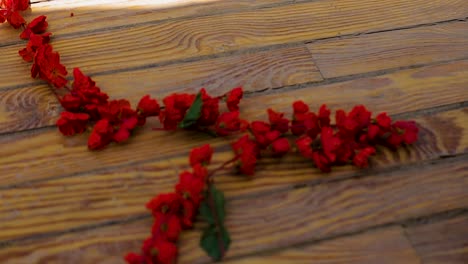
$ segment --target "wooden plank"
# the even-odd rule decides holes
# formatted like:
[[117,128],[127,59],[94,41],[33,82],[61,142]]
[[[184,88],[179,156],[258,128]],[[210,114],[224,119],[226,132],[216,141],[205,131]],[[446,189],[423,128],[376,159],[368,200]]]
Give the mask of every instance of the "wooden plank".
[[[22,185],[14,188],[0,190],[1,199],[0,214],[5,217],[0,223],[0,241],[47,232],[59,231],[127,217],[132,215],[145,213],[144,203],[155,194],[170,191],[176,182],[178,173],[188,167],[187,154],[189,147],[174,150],[173,157],[159,158],[155,161],[114,168],[108,168],[102,171],[36,182],[26,182],[45,178],[45,173],[38,173],[27,178],[22,175],[12,179],[13,183],[22,183]],[[430,114],[417,120],[421,126],[421,140],[411,149],[402,149],[397,152],[384,151],[372,160],[374,170],[367,173],[377,174],[382,170],[407,165],[416,164],[436,159],[443,155],[457,155],[466,153],[468,146],[468,113],[467,109],[447,112],[435,115]],[[283,189],[287,189],[300,184],[340,179],[360,174],[359,170],[343,167],[330,174],[324,174],[313,168],[310,162],[298,156],[291,155],[280,162],[275,159],[266,159],[258,167],[258,172],[253,181],[247,181],[242,177],[232,177],[232,173],[228,172],[217,177],[218,186],[225,191],[228,198],[236,198]],[[215,141],[218,149],[215,155],[213,169],[234,156],[225,141]],[[85,169],[90,169],[94,164],[90,161],[67,154],[64,158],[65,162],[86,163]],[[55,170],[72,170],[76,165],[61,164],[60,155],[52,158]],[[119,164],[117,156],[113,158],[114,163],[104,162],[104,156],[92,155],[102,167]],[[132,150],[126,147],[126,153],[132,153],[132,163],[141,150]],[[32,160],[28,159],[24,166],[32,167]],[[166,146],[162,141],[159,146],[162,152]],[[195,145],[205,143],[205,138],[200,138],[203,142],[191,143]],[[47,166],[44,161],[39,160],[43,167]],[[129,158],[120,152],[124,159]],[[150,153],[145,151],[146,155],[155,155]],[[173,141],[166,140],[173,146]],[[149,145],[148,141],[140,143]],[[446,133],[449,129],[453,133]],[[39,141],[43,144],[48,141]]]
[[[130,98],[133,104],[137,104],[139,98],[145,94],[150,94],[155,97],[160,98],[170,93],[183,91],[194,92],[203,87],[215,94],[222,94],[237,86],[243,86],[245,90],[250,92],[322,80],[321,76],[311,59],[309,51],[303,46],[298,47],[275,49],[263,52],[179,64],[100,76],[94,78],[102,89],[106,91],[114,98]],[[19,131],[54,124],[60,112],[60,107],[55,97],[48,86],[42,85],[28,88],[0,91],[0,115],[0,133]]]
[[[84,72],[92,73],[117,70],[184,59],[193,59],[198,57],[252,48],[264,48],[271,45],[305,41],[338,36],[391,29],[467,17],[468,13],[468,2],[464,0],[436,0],[432,1],[420,0],[394,0],[391,5],[381,0],[362,1],[356,0],[343,0],[338,3],[333,0],[324,0],[231,14],[226,14],[183,20],[168,21],[151,25],[148,24],[76,36],[58,37],[52,41],[56,49],[62,53],[62,62],[70,68],[81,67]],[[23,45],[14,45],[2,48],[0,75],[2,81],[0,88],[13,87],[34,83],[28,76],[29,64],[21,63],[17,53]]]
[[424,264],[448,263],[453,264],[466,264],[468,260],[468,216],[464,215],[448,220],[424,225],[408,227],[406,231],[409,239]]
[[415,264],[420,262],[418,257],[399,227],[392,227],[385,229],[352,236],[335,239],[321,243],[287,249],[258,256],[250,257],[232,261],[227,261],[226,264],[260,264],[264,263],[279,264],[302,264],[306,263],[323,264],[396,264]]
[[[205,135],[190,133],[167,133],[150,131],[157,124],[151,123],[147,126],[137,131],[135,137],[121,147],[114,145],[101,152],[88,152],[86,145],[87,135],[72,137],[64,137],[54,128],[1,136],[0,141],[1,146],[0,153],[1,158],[0,162],[3,172],[0,176],[0,186],[58,176],[78,173],[118,164],[123,165],[130,162],[127,157],[122,155],[123,147],[127,153],[132,153],[131,163],[183,154],[192,147],[208,142],[216,146],[226,146],[226,139],[215,139],[209,138]],[[373,111],[387,111],[394,114],[458,102],[468,101],[468,94],[464,93],[467,79],[457,77],[456,70],[446,77],[445,69],[467,69],[463,64],[448,64],[435,67],[430,67],[405,71],[378,77],[353,80],[347,82],[277,93],[262,97],[262,104],[258,103],[258,97],[247,98],[242,105],[242,116],[248,120],[265,119],[265,108],[272,107],[281,111],[291,112],[291,105],[294,100],[303,99],[316,109],[324,102],[328,103],[333,109],[340,108],[349,109],[356,104],[365,104]],[[463,123],[466,119],[466,115],[458,114],[454,116],[454,124]],[[435,155],[442,155],[451,152],[457,152],[457,148],[444,148]],[[447,86],[451,79],[462,82],[455,86]],[[429,129],[438,129],[438,124],[428,124]],[[458,135],[441,133],[449,139]],[[421,141],[424,145],[432,142]],[[430,76],[430,81],[422,81]],[[171,142],[178,142],[177,147]],[[159,146],[156,151],[153,146]]]
[[[67,34],[75,34],[90,31],[97,31],[112,27],[130,26],[137,24],[201,16],[212,14],[231,12],[235,12],[291,3],[296,2],[303,2],[307,0],[258,0],[254,1],[248,0],[177,0],[163,1],[141,0],[100,0],[96,1],[76,0],[54,0],[33,4],[30,12],[25,12],[25,19],[29,21],[40,15],[46,15],[51,23],[49,28],[53,33],[58,35]],[[12,43],[17,42],[18,38],[18,32],[9,28],[2,29],[2,33],[0,36],[0,46]],[[73,17],[69,16],[73,11]]]
[[[160,98],[172,92],[188,91],[193,92],[200,87],[204,87],[213,94],[222,94],[232,87],[242,84],[247,91],[254,91],[321,80],[314,65],[303,52],[303,47],[274,50],[268,52],[202,61],[99,76],[95,78],[100,86],[115,98],[127,98],[135,105],[143,94],[148,94]],[[467,100],[466,89],[468,77],[468,60],[383,75],[382,77],[360,79],[324,87],[314,87],[314,94],[319,94],[322,102],[335,102],[336,107],[350,107],[352,103],[358,104],[368,100],[363,98],[373,97],[373,101],[380,97],[384,99],[381,103],[388,103],[388,99],[394,100],[399,93],[405,93],[395,104],[401,103],[398,108],[401,112],[415,110],[414,106],[425,108]],[[60,106],[48,86],[41,86],[4,91],[0,91],[0,133],[26,130],[55,124],[60,112]],[[283,96],[289,100],[306,96],[307,100],[314,100],[318,97],[304,95],[304,90],[289,92]],[[263,114],[263,109],[256,108],[249,112],[255,112]],[[276,101],[267,103],[283,108]],[[341,97],[336,97],[334,93],[346,93]],[[414,101],[408,105],[407,97]],[[133,92],[138,86],[138,93]],[[155,83],[161,84],[155,87]]]
[[325,77],[329,78],[408,66],[456,59],[468,57],[468,23],[464,22],[453,22],[453,23],[417,28],[372,34],[340,39],[335,39],[320,41],[308,45],[317,64]]
[[[447,160],[430,166],[418,166],[405,170],[395,171],[367,177],[331,182],[300,189],[279,191],[266,195],[234,200],[228,199],[227,209],[228,213],[227,226],[230,231],[233,242],[227,256],[229,258],[271,250],[309,241],[327,238],[359,231],[375,226],[388,224],[423,215],[427,215],[468,206],[468,197],[466,191],[468,187],[466,156],[462,159]],[[6,247],[0,250],[0,257],[7,263],[20,263],[26,260],[48,259],[55,260],[59,263],[69,263],[71,257],[79,262],[114,261],[126,252],[139,249],[141,241],[148,235],[151,224],[150,216],[144,220],[118,225],[77,232],[56,236],[13,242]],[[195,230],[183,232],[180,242],[180,263],[206,263],[208,259],[199,248],[198,243],[202,225],[197,223]]]

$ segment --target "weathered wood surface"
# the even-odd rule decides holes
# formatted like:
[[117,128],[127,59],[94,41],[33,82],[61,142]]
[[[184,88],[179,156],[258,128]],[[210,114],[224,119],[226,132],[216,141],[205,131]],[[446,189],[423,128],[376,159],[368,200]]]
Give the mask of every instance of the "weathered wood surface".
[[[54,128],[45,129],[7,135],[0,137],[0,142],[4,147],[0,149],[0,156],[4,157],[0,162],[3,172],[0,176],[0,186],[8,185],[47,178],[68,175],[114,165],[121,165],[153,159],[163,159],[177,155],[184,155],[189,148],[211,141],[214,146],[222,147],[228,144],[226,139],[214,139],[204,135],[192,133],[189,138],[188,133],[153,132],[151,128],[158,124],[151,124],[136,132],[136,136],[127,143],[117,146],[112,146],[101,152],[87,152],[86,147],[86,136],[64,137]],[[424,76],[427,72],[436,78],[432,81],[421,86],[410,84],[402,89],[398,89],[398,84],[394,86],[390,76],[378,77],[367,80],[355,80],[342,84],[334,84],[320,88],[314,87],[304,90],[287,91],[283,93],[262,96],[264,104],[257,104],[257,97],[247,98],[243,104],[243,116],[249,120],[265,118],[265,106],[270,106],[279,110],[289,110],[291,102],[300,98],[310,102],[313,108],[318,109],[321,103],[326,102],[333,108],[339,107],[350,109],[352,105],[361,103],[366,104],[373,112],[386,111],[392,114],[421,109],[436,104],[437,100],[444,100],[438,104],[447,104],[465,101],[468,95],[464,92],[464,88],[454,89],[450,92],[444,92],[435,98],[430,92],[438,94],[442,86],[437,86],[437,76],[442,75],[439,80],[443,82],[446,72],[434,70],[430,68],[397,73],[402,77],[394,78],[396,82],[403,80],[404,76]],[[466,115],[461,112],[455,115],[457,127],[466,121]],[[133,154],[131,160],[121,154],[123,149]],[[444,134],[448,136],[463,134],[463,132]],[[173,145],[173,141],[178,141],[177,145]],[[419,78],[411,79],[419,82]],[[434,124],[437,129],[439,124]],[[81,165],[86,162],[86,166]]]
[[[303,47],[283,48],[263,52],[178,64],[173,65],[98,76],[94,78],[102,89],[115,99],[120,98],[129,98],[135,105],[143,95],[148,94],[159,99],[168,94],[175,92],[194,92],[204,86],[211,93],[220,95],[235,87],[243,86],[246,91],[252,92],[322,80],[321,76],[310,57],[309,51]],[[57,100],[48,86],[44,85],[40,85],[31,87],[0,91],[0,103],[5,106],[0,108],[0,133],[20,131],[54,124],[61,110]]]
[[309,47],[314,59],[323,73],[324,77],[329,78],[401,67],[406,67],[421,64],[458,59],[463,58],[468,58],[468,23],[464,21],[418,28],[416,28],[345,38],[320,41],[310,44]]
[[[467,160],[465,156],[438,163],[431,166],[419,166],[363,177],[325,183],[299,189],[277,191],[261,195],[255,195],[241,199],[228,200],[227,208],[228,218],[226,224],[231,233],[233,242],[227,258],[290,246],[307,241],[311,241],[358,232],[367,228],[405,221],[412,218],[467,207],[468,202]],[[126,224],[83,231],[42,239],[38,237],[31,240],[12,242],[10,246],[0,251],[1,259],[22,261],[26,258],[34,258],[34,253],[45,259],[61,258],[62,262],[68,262],[73,258],[79,260],[90,258],[97,253],[100,258],[107,261],[123,254],[128,250],[136,250],[140,247],[133,239],[142,239],[147,235],[151,220],[147,218]],[[179,243],[181,248],[180,263],[206,263],[208,259],[199,248],[197,242],[199,238],[201,225],[197,225],[194,231],[184,232]]]
[[[54,39],[54,47],[61,52],[63,61],[69,69],[77,67],[90,74],[170,62],[175,60],[194,59],[200,56],[213,55],[250,48],[260,48],[274,45],[362,33],[378,31],[468,17],[468,2],[464,0],[436,0],[432,1],[422,0],[394,0],[390,3],[380,0],[364,1],[356,0],[345,0],[338,2],[331,0],[322,0],[263,9],[195,18],[188,20],[177,20],[154,24],[146,24],[107,30],[97,33],[83,34]],[[30,78],[26,78],[29,67],[28,63],[21,63],[17,53],[24,45],[19,44],[2,48],[0,76],[4,76],[0,88],[15,87],[34,83]]]
[[[4,216],[6,221],[0,222],[0,240],[20,237],[43,232],[58,231],[124,218],[133,214],[141,214],[145,212],[143,205],[152,194],[170,191],[177,180],[177,172],[187,169],[187,151],[181,148],[174,157],[122,167],[110,168],[98,173],[87,173],[76,175],[63,175],[57,179],[45,180],[41,177],[30,177],[30,181],[43,180],[38,182],[29,182],[24,178],[15,180],[23,185],[0,191],[3,203],[0,209],[0,215]],[[409,150],[402,150],[395,153],[388,151],[383,152],[373,159],[373,174],[383,169],[390,169],[405,165],[415,165],[435,160],[441,156],[465,154],[468,148],[468,111],[453,111],[435,115],[430,115],[416,119],[421,125],[421,140]],[[358,171],[343,167],[330,175],[324,175],[312,167],[310,162],[299,157],[292,157],[279,164],[274,160],[268,160],[260,164],[258,173],[253,181],[227,175],[218,177],[218,185],[230,197],[244,197],[281,189],[287,189],[300,184],[333,180],[359,175]],[[215,167],[219,166],[223,161],[233,157],[226,142],[220,143]],[[437,128],[442,126],[454,133],[445,133]]]
[[280,250],[271,254],[245,258],[226,262],[230,264],[259,264],[263,263],[282,264],[302,264],[306,263],[323,264],[404,264],[412,264],[419,263],[419,258],[404,235],[402,229],[397,227],[392,227],[386,229],[374,231],[367,233],[326,241],[321,243]]
[[466,215],[444,221],[418,226],[409,226],[406,231],[408,237],[423,263],[432,264],[440,263],[463,264],[468,263],[468,216]]
[[[101,88],[115,98],[127,97],[134,104],[145,93],[160,98],[172,92],[192,91],[205,86],[212,94],[221,94],[240,84],[249,92],[242,104],[242,115],[248,119],[266,119],[265,109],[270,107],[290,114],[292,101],[302,99],[316,109],[323,103],[348,110],[355,104],[364,104],[374,112],[385,111],[392,115],[417,120],[421,129],[421,138],[414,146],[394,152],[384,150],[371,160],[371,169],[360,171],[349,166],[338,168],[329,175],[321,174],[307,161],[294,154],[281,160],[265,159],[259,164],[256,176],[251,181],[225,172],[217,177],[219,188],[225,191],[228,202],[228,226],[234,242],[228,256],[230,263],[386,263],[466,263],[467,253],[466,215],[453,217],[451,211],[464,212],[468,209],[467,153],[468,149],[468,73],[467,32],[468,2],[461,0],[384,0],[359,1],[355,0],[271,0],[249,1],[186,0],[170,1],[130,0],[54,0],[35,3],[27,19],[46,13],[55,36],[52,43],[70,70],[78,66],[93,76]],[[211,142],[216,149],[213,167],[232,157],[227,139],[214,139],[202,134],[153,132],[151,128],[158,125],[154,120],[127,143],[98,152],[86,150],[86,135],[68,138],[61,136],[53,126],[61,109],[47,86],[28,77],[29,67],[16,53],[25,44],[17,39],[18,32],[1,25],[0,30],[0,234],[0,263],[123,263],[122,254],[137,249],[149,232],[151,220],[143,205],[153,195],[171,189],[179,172],[187,168],[187,155],[189,148]],[[197,224],[194,230],[182,233],[180,263],[206,263],[210,261],[197,246],[202,224]],[[424,224],[414,220],[423,217]]]

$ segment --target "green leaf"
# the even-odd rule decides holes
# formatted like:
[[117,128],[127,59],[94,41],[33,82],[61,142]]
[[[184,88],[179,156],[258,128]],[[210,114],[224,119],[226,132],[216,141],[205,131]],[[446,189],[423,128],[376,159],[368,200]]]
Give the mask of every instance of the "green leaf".
[[212,213],[210,207],[206,201],[203,201],[200,206],[199,212],[203,219],[211,225],[214,225],[215,223],[215,221]]
[[210,189],[211,195],[213,198],[215,204],[216,214],[217,212],[218,221],[221,223],[223,223],[225,218],[225,200],[223,192],[220,191],[216,189],[214,185],[212,184]]
[[215,225],[211,225],[205,229],[202,235],[200,242],[201,246],[205,251],[210,256],[216,261],[220,261],[230,246],[231,240],[227,231],[222,225],[219,229]]
[[209,226],[204,231],[200,240],[200,244],[207,254],[217,261],[221,260],[230,246],[231,241],[228,232],[224,226],[225,212],[225,200],[223,192],[217,190],[212,182],[205,194],[205,199],[202,203],[199,211],[202,217],[208,222]]
[[200,117],[203,104],[202,94],[198,93],[194,101],[189,109],[188,109],[186,114],[184,118],[178,125],[179,128],[187,128],[195,124]]

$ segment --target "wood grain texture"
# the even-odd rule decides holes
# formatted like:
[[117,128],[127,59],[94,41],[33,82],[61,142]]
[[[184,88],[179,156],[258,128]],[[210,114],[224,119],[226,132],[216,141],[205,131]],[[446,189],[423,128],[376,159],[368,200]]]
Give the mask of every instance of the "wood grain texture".
[[[311,59],[309,51],[304,46],[300,47],[275,49],[268,51],[186,63],[145,69],[135,71],[96,76],[94,79],[103,90],[109,93],[112,98],[128,98],[135,105],[145,93],[160,98],[174,92],[195,92],[204,86],[210,93],[220,95],[235,87],[243,86],[245,91],[251,92],[322,80],[321,76]],[[0,91],[0,133],[19,131],[54,124],[60,113],[61,108],[49,87],[44,85],[4,91]]]
[[467,215],[440,222],[433,223],[425,225],[408,227],[406,231],[409,239],[424,264],[440,264],[444,263],[451,264],[464,264],[468,263],[468,217]]
[[[196,18],[188,20],[175,20],[151,25],[147,24],[128,28],[122,28],[95,33],[86,34],[75,37],[71,36],[53,39],[53,43],[56,50],[60,51],[63,63],[70,69],[78,67],[89,74],[145,65],[198,57],[251,48],[257,48],[292,42],[299,42],[345,35],[385,30],[421,24],[468,17],[468,2],[464,0],[435,0],[431,1],[421,0],[393,0],[391,5],[381,0],[362,1],[358,0],[344,0],[337,2],[333,0],[324,0],[258,10]],[[28,63],[21,63],[17,53],[23,45],[15,45],[2,48],[0,75],[2,81],[0,88],[20,86],[39,82],[26,78],[30,67]]]
[[321,243],[287,249],[263,255],[225,262],[228,264],[265,264],[269,263],[274,264],[302,264],[306,263],[321,264],[402,264],[419,264],[420,260],[399,227],[393,227],[385,229],[371,232],[332,240]]
[[[117,219],[122,219],[132,215],[146,213],[143,204],[156,193],[170,192],[176,182],[178,173],[188,168],[187,153],[189,148],[179,141],[171,156],[153,158],[152,162],[132,164],[115,168],[107,168],[100,171],[54,179],[28,182],[45,178],[52,173],[39,172],[27,178],[22,174],[10,180],[22,186],[1,190],[0,217],[0,240],[5,240],[48,232],[61,231],[85,225],[92,225]],[[416,119],[421,128],[420,140],[413,147],[393,152],[384,150],[372,159],[372,171],[366,173],[377,174],[382,170],[434,160],[444,155],[458,155],[466,153],[468,149],[468,113],[465,109],[430,115]],[[233,177],[233,172],[226,172],[216,177],[219,188],[225,191],[228,199],[247,197],[292,187],[300,184],[325,182],[360,175],[359,171],[348,166],[336,169],[334,173],[325,175],[312,167],[310,162],[298,156],[292,155],[279,162],[275,159],[267,159],[260,163],[254,180],[250,181],[242,177]],[[53,161],[55,171],[64,170],[68,175],[76,167],[90,169],[94,164],[97,168],[119,164],[117,156],[112,160],[104,160],[105,155],[93,154],[97,161],[93,161],[82,158],[74,159],[67,153],[61,165],[58,157],[48,158]],[[214,145],[218,147],[212,167],[215,168],[233,156],[226,142],[217,140]],[[136,162],[136,152],[150,154],[141,150],[132,150],[127,147],[127,151],[135,153],[132,157],[132,162]],[[190,144],[197,145],[205,143],[206,138],[196,138],[202,140]],[[165,143],[161,142],[158,151],[165,151]],[[43,160],[37,160],[42,166],[39,170],[46,170]],[[120,151],[118,158],[127,159]],[[84,167],[76,164],[84,162],[88,165]],[[174,147],[172,139],[167,145]],[[30,173],[31,169],[24,169],[24,173]],[[141,141],[148,145],[149,139]]]
[[[108,28],[117,27],[126,27],[138,24],[193,17],[213,14],[239,11],[265,7],[266,6],[286,4],[296,2],[303,2],[307,0],[258,0],[254,1],[248,0],[172,0],[168,1],[138,0],[95,0],[91,1],[81,0],[54,0],[52,1],[45,1],[33,4],[30,11],[25,12],[25,19],[29,21],[40,15],[46,15],[51,23],[49,27],[50,31],[57,35],[70,34],[79,34],[83,32],[104,30]],[[18,34],[15,30],[8,28],[2,29],[4,33],[0,35],[0,46],[18,41]],[[73,12],[73,18],[69,15]]]
[[[299,189],[278,191],[270,194],[235,200],[228,199],[227,208],[227,226],[233,241],[228,258],[282,248],[296,244],[351,233],[378,225],[382,225],[420,216],[468,206],[468,197],[466,191],[468,187],[466,155],[463,159],[448,160],[429,166],[420,166],[405,170],[382,173],[378,175],[327,183]],[[51,263],[46,260],[58,263],[83,262],[104,263],[118,263],[117,258],[130,250],[138,250],[141,240],[147,236],[151,221],[149,217],[145,219],[125,224],[49,237],[13,242],[7,247],[0,250],[0,257],[7,263]],[[208,259],[197,245],[202,225],[197,223],[195,230],[184,232],[179,242],[180,248],[179,263],[208,263]]]
[[[146,160],[157,159],[179,155],[194,146],[209,142],[217,146],[226,146],[226,139],[218,139],[214,140],[205,135],[190,133],[168,133],[151,131],[157,124],[151,123],[137,131],[134,138],[128,142],[119,146],[113,145],[101,152],[89,152],[86,147],[87,135],[81,135],[74,137],[64,137],[54,128],[0,136],[0,156],[4,157],[0,161],[3,172],[0,176],[0,186],[20,183],[29,181],[90,171],[107,166],[141,162]],[[278,110],[290,112],[291,105],[294,100],[300,99],[309,102],[313,109],[318,109],[321,104],[326,102],[334,109],[339,108],[349,109],[356,104],[366,104],[373,112],[386,111],[393,114],[457,102],[468,101],[467,95],[462,88],[445,90],[447,81],[453,75],[457,76],[456,70],[452,73],[445,72],[448,68],[463,69],[453,64],[406,71],[379,77],[361,79],[329,85],[271,94],[262,96],[262,103],[258,104],[258,98],[254,97],[246,99],[242,105],[242,116],[248,120],[265,119],[265,107],[272,107]],[[455,129],[466,120],[466,115],[457,112],[452,123]],[[466,137],[460,137],[456,134],[447,134],[441,133],[449,139],[453,137],[463,141]],[[443,148],[442,153],[457,152],[458,147],[454,148]],[[131,161],[121,153],[124,147],[127,153],[133,153]],[[462,87],[466,87],[466,78],[456,78]],[[432,76],[429,82],[422,81],[428,76]],[[438,130],[437,123],[431,126]],[[178,142],[177,147],[171,142]]]
[[342,39],[336,39],[320,41],[308,45],[314,58],[322,73],[326,78],[330,78],[348,75],[357,74],[387,69],[441,61],[445,61],[468,57],[468,23],[465,21],[425,27],[387,32],[375,34],[358,36]]

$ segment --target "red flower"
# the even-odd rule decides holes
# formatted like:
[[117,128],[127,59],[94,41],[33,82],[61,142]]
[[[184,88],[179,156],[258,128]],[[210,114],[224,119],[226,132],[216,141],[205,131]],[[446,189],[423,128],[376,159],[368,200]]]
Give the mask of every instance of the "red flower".
[[135,253],[131,252],[132,253],[128,253],[125,257],[125,261],[129,264],[143,264],[144,262],[144,257]]
[[37,34],[41,34],[45,32],[48,26],[48,22],[46,20],[46,16],[43,15],[36,18],[27,25],[27,26],[22,33],[21,32],[20,38],[25,39],[29,39],[31,33]]
[[321,133],[321,140],[323,151],[326,156],[330,162],[334,162],[336,159],[336,154],[339,149],[341,145],[341,140],[337,137],[335,136],[332,128],[330,127],[323,127]]
[[146,263],[149,264],[174,264],[177,256],[177,249],[176,245],[170,242],[160,239],[147,238],[144,242],[142,249]]
[[113,140],[119,143],[124,141],[128,139],[133,129],[137,126],[138,122],[138,117],[137,112],[130,108],[130,104],[127,100],[121,99],[123,100],[115,100],[111,101],[106,105],[99,106],[98,110],[101,117],[107,119],[112,125],[117,132],[113,135]]
[[19,12],[17,11],[12,11],[14,12],[7,11],[5,17],[6,19],[10,24],[13,28],[17,29],[19,28],[26,23],[26,22]]
[[183,227],[186,228],[191,228],[193,225],[193,221],[196,215],[196,210],[195,206],[192,201],[184,199],[182,202],[182,217],[181,222]]
[[56,123],[60,131],[63,135],[69,136],[80,133],[84,132],[86,130],[87,124],[89,120],[89,115],[88,115],[84,113],[73,113],[65,111],[61,113],[61,116]]
[[4,1],[1,1],[1,5],[0,6],[3,8],[5,8],[12,11],[24,11],[29,8],[29,0],[8,0]]
[[149,95],[144,95],[146,96],[142,97],[138,104],[137,111],[138,109],[139,114],[140,114],[145,117],[151,116],[155,116],[159,115],[160,109],[160,107],[156,100],[157,99],[151,99]]
[[204,182],[205,182],[206,178],[208,175],[208,170],[200,163],[193,165],[193,173],[194,177],[199,179]]
[[160,194],[153,198],[146,204],[146,208],[152,211],[152,215],[156,217],[159,213],[164,213],[164,214],[168,213],[175,214],[179,212],[181,207],[182,200],[181,196],[175,193],[168,193],[166,194]]
[[309,107],[301,100],[297,101],[296,100],[293,104],[293,108],[294,116],[296,119],[298,115],[307,113],[308,111],[309,113]]
[[202,103],[201,113],[199,118],[197,122],[202,126],[210,126],[215,124],[220,113],[219,112],[219,99],[217,98],[213,98],[207,94],[206,90],[203,87],[201,90],[202,99],[203,105]]
[[315,151],[317,152],[313,152],[312,157],[313,160],[318,169],[319,169],[323,172],[330,172],[331,170],[331,164],[327,157],[323,154],[319,152]]
[[205,183],[202,179],[195,177],[195,175],[189,172],[185,171],[179,175],[179,181],[175,188],[176,192],[180,195],[185,199],[191,200],[197,207],[203,198],[203,191]]
[[268,113],[269,121],[273,130],[276,130],[282,133],[287,133],[289,129],[289,120],[283,117],[284,115],[284,113],[275,112],[274,110],[270,109],[267,110]]
[[240,87],[238,87],[233,89],[227,94],[226,103],[228,108],[231,112],[235,111],[239,111],[239,106],[238,106],[243,96],[243,89]]
[[305,136],[301,137],[296,140],[296,144],[300,153],[303,157],[309,158],[311,159],[313,155],[312,147],[313,139],[308,136]]
[[391,146],[395,148],[402,144],[403,143],[410,144],[414,143],[417,139],[419,130],[415,122],[411,121],[396,121],[391,127],[391,134],[387,140],[387,141],[390,145]]
[[258,147],[255,141],[251,140],[248,135],[245,135],[231,145],[234,151],[239,157],[238,163],[238,167],[240,172],[246,175],[253,175],[255,171],[255,167],[257,160],[258,152]]
[[359,151],[359,153],[354,156],[353,160],[353,164],[357,166],[358,167],[363,168],[368,167],[368,157],[371,155],[375,154],[376,151],[374,147],[367,147]]
[[270,126],[268,123],[261,121],[254,121],[250,124],[250,128],[257,142],[259,147],[262,149],[264,149],[269,146],[272,142],[274,140],[280,136],[280,132],[276,131],[277,135],[270,135],[271,142],[267,136],[266,136],[270,131]]
[[67,75],[67,69],[60,62],[60,55],[56,52],[52,52],[52,45],[46,44],[39,47],[34,58],[34,62],[33,66],[31,70],[32,77],[36,78],[38,74],[40,78],[52,84],[57,88],[61,88],[65,86],[68,81],[63,77]]
[[78,111],[81,105],[81,99],[78,97],[70,94],[66,94],[61,98],[60,102],[63,108],[64,108],[68,111]]
[[330,116],[331,112],[327,107],[325,104],[320,107],[318,115],[318,120],[320,127],[330,126]]
[[36,35],[32,33],[31,32],[29,39],[29,41],[26,47],[19,51],[19,55],[27,62],[32,62],[38,48],[39,47],[50,42],[50,37],[51,33],[47,33],[42,35]]
[[226,136],[230,134],[240,130],[241,126],[241,121],[239,118],[239,113],[238,111],[234,111],[232,112],[227,112],[223,113],[219,116],[215,126],[216,132],[219,136]]
[[102,93],[99,88],[95,86],[95,82],[89,77],[83,74],[79,68],[75,68],[73,72],[74,78],[72,93],[72,96],[80,98],[80,104],[79,108],[81,108],[89,114],[93,120],[101,119],[101,117],[98,109],[102,109],[107,107],[108,103],[108,94]]
[[362,105],[358,105],[353,108],[349,114],[349,117],[355,121],[357,122],[359,128],[363,128],[368,126],[370,122],[371,118],[371,113]]
[[108,144],[112,142],[113,132],[113,128],[110,124],[108,120],[104,119],[98,121],[95,125],[91,134],[88,140],[88,147],[90,150],[94,150],[101,149],[108,145]]
[[283,156],[288,153],[290,149],[290,145],[288,140],[285,138],[280,138],[278,139],[272,143],[272,151],[274,156]]
[[386,129],[390,128],[391,124],[391,118],[384,112],[385,113],[380,113],[376,118],[376,123],[381,127]]
[[189,158],[191,166],[195,166],[196,164],[200,164],[204,166],[208,165],[210,162],[212,157],[213,151],[213,150],[209,144],[207,144],[197,148],[193,148],[190,153],[190,157]]
[[176,129],[179,122],[183,120],[185,115],[187,111],[195,100],[195,95],[191,94],[179,94],[175,93],[164,98],[163,101],[166,108],[160,113],[159,118],[165,129]]
[[173,214],[165,214],[158,212],[154,217],[155,220],[152,227],[152,233],[154,237],[163,238],[166,240],[173,242],[176,242],[182,229],[179,217]]
[[379,126],[371,124],[372,125],[369,125],[367,133],[367,138],[365,139],[374,140],[379,135],[381,131]]

